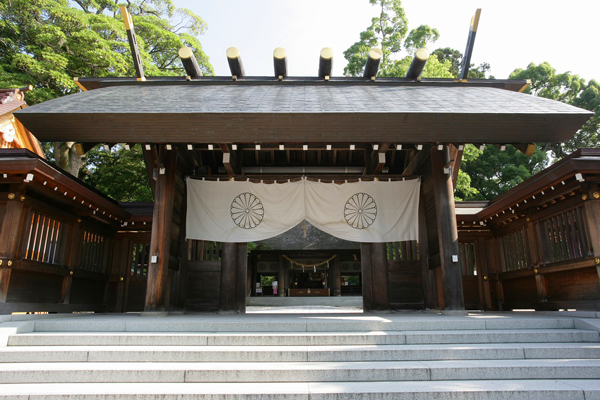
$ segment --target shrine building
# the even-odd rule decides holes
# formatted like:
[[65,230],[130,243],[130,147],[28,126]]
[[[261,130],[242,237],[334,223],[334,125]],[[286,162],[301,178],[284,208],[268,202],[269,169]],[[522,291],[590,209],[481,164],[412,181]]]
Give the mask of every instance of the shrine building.
[[[196,72],[191,51],[179,51],[188,75],[179,77],[147,77],[138,69],[138,77],[75,79],[83,91],[26,108],[18,102],[2,110],[3,119],[30,140],[0,151],[0,312],[126,312],[213,311],[245,313],[248,297],[361,297],[364,310],[417,309],[463,310],[558,309],[600,309],[600,150],[581,149],[490,202],[457,202],[453,195],[464,145],[514,147],[530,155],[536,142],[562,142],[571,138],[593,113],[566,104],[521,93],[529,83],[522,80],[420,78],[425,61],[416,56],[406,78],[377,78],[377,52],[372,50],[363,78],[331,77],[331,52],[324,48],[316,77],[287,77],[285,52],[274,52],[274,74],[270,77],[246,76],[237,49],[227,51],[232,76],[205,77]],[[149,179],[155,203],[118,203],[46,161],[36,140],[24,132],[31,132],[40,142],[74,141],[82,154],[97,144],[142,147]]]

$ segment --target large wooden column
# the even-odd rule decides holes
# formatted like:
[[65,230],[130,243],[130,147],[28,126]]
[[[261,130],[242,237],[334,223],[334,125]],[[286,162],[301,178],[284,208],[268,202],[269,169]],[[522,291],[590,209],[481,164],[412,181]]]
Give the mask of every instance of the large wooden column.
[[173,206],[174,202],[177,156],[175,151],[168,151],[164,154],[163,165],[165,169],[164,174],[157,173],[154,195],[154,207],[149,259],[145,312],[154,312],[169,311],[168,297],[170,285],[169,278],[170,245],[171,241],[171,230],[173,218]]
[[11,186],[6,205],[6,210],[2,225],[0,228],[0,259],[2,263],[0,266],[0,303],[6,302],[11,274],[11,265],[17,257],[19,247],[23,233],[23,226],[26,213],[24,207],[25,191]]
[[332,276],[331,281],[331,296],[341,296],[341,259],[339,255],[333,259],[331,265],[329,272]]
[[221,272],[219,311],[227,313],[239,313],[244,314],[246,310],[246,295],[247,273],[247,243],[223,243],[222,249]]
[[431,146],[432,172],[437,220],[438,235],[443,292],[444,306],[445,310],[464,310],[464,300],[461,269],[459,261],[459,252],[458,235],[455,211],[455,206],[453,193],[452,174],[444,174],[444,167],[450,162],[446,145],[443,150],[437,150],[437,146]]
[[387,310],[390,308],[389,297],[387,260],[385,243],[361,243],[362,286],[363,296],[363,311],[380,310]]
[[285,288],[286,286],[287,264],[283,258],[284,257],[280,257],[279,259],[278,278],[278,297],[284,297],[286,292]]
[[598,221],[600,221],[600,188],[595,184],[588,193],[588,197],[584,204],[584,207],[586,219],[585,223],[588,231],[590,242],[590,246],[595,262],[599,278],[600,280],[600,225]]

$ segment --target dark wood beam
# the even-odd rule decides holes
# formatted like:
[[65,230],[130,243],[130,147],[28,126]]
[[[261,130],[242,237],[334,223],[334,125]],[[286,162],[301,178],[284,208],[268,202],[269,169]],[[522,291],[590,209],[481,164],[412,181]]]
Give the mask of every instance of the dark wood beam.
[[369,170],[375,175],[381,174],[386,162],[386,153],[390,146],[390,143],[384,143],[379,146],[378,150],[373,150],[370,155],[371,163]]
[[429,52],[424,48],[420,48],[416,53],[406,74],[406,78],[411,79],[419,79],[429,57]]
[[333,62],[333,49],[326,47],[321,50],[320,54],[319,67],[318,76],[320,79],[324,79],[328,80],[331,75]]
[[449,145],[449,149],[450,159],[454,161],[451,166],[452,178],[453,188],[456,189],[456,185],[459,171],[463,153],[463,147],[458,147],[461,145],[455,146],[457,145]]
[[245,76],[244,68],[243,65],[239,50],[235,47],[231,47],[227,49],[226,53],[231,74],[234,79],[240,78]]
[[170,250],[176,180],[177,160],[176,151],[166,151],[163,160],[164,173],[157,175],[156,185],[154,195],[154,208],[148,269],[147,288],[145,304],[145,312],[167,312],[169,307],[168,301],[170,288],[169,275]]
[[223,153],[223,163],[227,172],[228,176],[234,176],[240,172],[237,167],[237,163],[236,152],[231,151],[228,144],[224,143],[220,143],[219,146]]
[[192,49],[188,47],[183,47],[179,49],[178,54],[181,60],[187,75],[191,77],[198,77],[202,75],[201,70],[195,57]]
[[370,49],[364,69],[363,78],[373,79],[376,77],[381,59],[382,59],[383,54],[381,50],[377,48],[372,48]]
[[133,58],[134,66],[138,80],[145,80],[144,70],[139,51],[136,38],[135,31],[131,16],[124,5],[120,7],[127,34],[131,52]]
[[89,151],[97,145],[99,143],[75,143],[75,149],[77,153],[79,156],[83,156]]
[[470,66],[471,58],[473,52],[474,44],[479,22],[481,11],[481,9],[477,9],[474,15],[471,20],[468,38],[466,47],[461,68],[460,77],[461,80],[465,80],[467,79]]
[[274,74],[276,78],[282,79],[287,76],[286,49],[279,47],[274,50],[273,54],[274,68]]
[[[153,194],[155,194],[156,188],[156,183],[155,179],[154,174],[159,162],[158,154],[157,150],[156,145],[152,145],[142,144],[142,147],[146,166],[148,177]],[[151,146],[148,151],[147,146]]]
[[513,143],[512,145],[524,154],[530,157],[534,154],[536,147],[537,146],[533,143]]
[[435,207],[437,219],[437,224],[444,303],[446,310],[464,310],[464,301],[462,283],[462,273],[459,261],[459,254],[458,235],[452,181],[451,176],[444,173],[444,166],[449,162],[449,155],[447,151],[438,149],[432,146],[430,150]]

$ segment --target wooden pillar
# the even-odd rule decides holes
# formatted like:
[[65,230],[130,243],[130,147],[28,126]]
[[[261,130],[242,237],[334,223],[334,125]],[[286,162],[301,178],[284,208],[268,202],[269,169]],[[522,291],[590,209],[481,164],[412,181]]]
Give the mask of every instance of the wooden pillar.
[[[452,180],[452,174],[444,174],[444,167],[449,161],[446,145],[443,151],[432,145],[431,150],[432,171],[438,232],[443,290],[444,305],[446,310],[464,310],[464,300],[461,269],[458,261],[459,249]],[[454,255],[457,261],[452,260]]]
[[11,187],[6,206],[5,214],[2,225],[0,228],[0,259],[2,263],[0,266],[0,303],[6,302],[11,274],[11,265],[19,255],[19,249],[24,230],[23,226],[26,214],[24,205],[25,195],[25,190],[12,190],[16,188]]
[[221,274],[219,311],[227,313],[245,313],[247,274],[247,243],[224,243],[222,249]]
[[164,174],[158,173],[155,186],[155,196],[151,237],[145,307],[145,312],[153,312],[168,311],[169,306],[167,302],[170,285],[169,281],[169,270],[171,233],[176,175],[176,151],[165,151],[163,160]]
[[589,191],[588,198],[584,204],[585,215],[586,219],[585,223],[587,228],[590,248],[595,261],[598,275],[600,280],[600,224],[597,222],[600,221],[600,198],[594,198],[595,193],[597,197],[600,193],[600,189],[596,186],[594,189]]
[[368,311],[373,310],[372,292],[371,255],[371,248],[369,243],[361,243],[361,267],[362,283],[363,305],[363,311]]
[[286,264],[283,258],[283,257],[280,256],[278,266],[279,266],[278,271],[278,297],[284,297],[285,293],[286,273]]
[[341,296],[341,259],[339,255],[333,259],[331,265],[329,273],[330,273],[332,277],[331,282],[331,292],[332,296]]
[[363,307],[364,311],[379,310],[387,310],[390,308],[389,299],[388,276],[386,250],[386,243],[361,243],[361,256],[363,287]]

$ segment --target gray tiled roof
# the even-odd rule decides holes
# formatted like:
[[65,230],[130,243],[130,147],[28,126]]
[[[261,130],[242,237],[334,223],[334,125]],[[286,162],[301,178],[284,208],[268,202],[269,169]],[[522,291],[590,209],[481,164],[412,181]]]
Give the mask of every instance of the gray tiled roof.
[[371,83],[351,83],[343,85],[274,83],[270,84],[235,84],[192,85],[147,85],[113,86],[51,100],[18,112],[17,116],[40,140],[70,140],[110,142],[136,141],[140,142],[283,141],[373,141],[413,141],[500,142],[561,141],[570,138],[592,114],[588,111],[547,99],[490,87],[463,87],[387,85]]
[[474,113],[522,114],[541,113],[581,113],[581,109],[559,102],[500,89],[481,87],[442,87],[392,86],[356,84],[347,86],[301,85],[153,86],[115,86],[76,94],[42,103],[20,113],[155,113],[159,112],[182,113],[322,113],[328,112],[347,113]]

